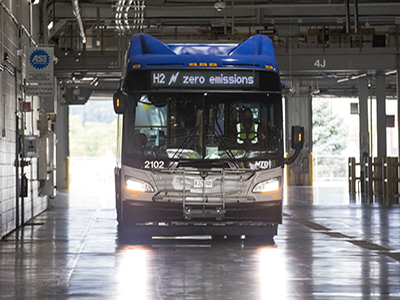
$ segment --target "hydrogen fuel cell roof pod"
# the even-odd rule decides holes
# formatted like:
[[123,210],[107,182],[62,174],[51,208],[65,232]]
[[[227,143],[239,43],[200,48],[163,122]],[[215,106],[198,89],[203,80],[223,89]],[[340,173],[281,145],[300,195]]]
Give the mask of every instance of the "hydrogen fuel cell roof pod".
[[270,70],[279,74],[272,41],[268,36],[257,34],[240,44],[225,44],[221,43],[211,44],[164,43],[149,35],[141,33],[137,34],[132,37],[128,54],[128,59],[127,72],[138,68],[145,69],[206,67],[241,68],[248,68],[262,70]]

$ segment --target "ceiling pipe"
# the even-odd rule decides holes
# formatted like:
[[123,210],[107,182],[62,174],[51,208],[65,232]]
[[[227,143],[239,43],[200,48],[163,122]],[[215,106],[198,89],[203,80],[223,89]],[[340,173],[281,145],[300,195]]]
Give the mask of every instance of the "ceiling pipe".
[[354,0],[355,12],[355,19],[354,23],[355,27],[355,33],[358,33],[359,27],[359,17],[358,4],[358,0]]
[[233,36],[235,32],[234,26],[235,28],[234,19],[234,0],[232,0],[231,4],[232,8],[232,12],[230,13],[232,13],[231,18],[232,22],[231,27],[231,32]]
[[47,44],[49,39],[48,34],[47,26],[49,22],[48,21],[47,7],[48,3],[49,0],[45,0],[40,3],[41,7],[41,21],[40,19],[42,26],[41,32],[42,36],[42,42],[43,44]]
[[73,12],[76,18],[79,28],[79,30],[83,45],[84,44],[86,44],[86,38],[83,24],[82,19],[80,14],[80,10],[78,2],[78,0],[72,0],[73,10]]
[[346,10],[346,33],[350,33],[351,26],[350,23],[350,5],[349,1],[351,0],[345,0]]

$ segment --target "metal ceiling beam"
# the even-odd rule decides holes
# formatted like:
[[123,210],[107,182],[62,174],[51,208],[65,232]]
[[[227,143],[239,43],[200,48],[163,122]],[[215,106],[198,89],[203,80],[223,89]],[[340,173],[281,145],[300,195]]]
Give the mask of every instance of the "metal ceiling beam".
[[[351,75],[362,74],[375,74],[375,72],[386,72],[396,69],[396,48],[365,48],[361,51],[357,48],[336,48],[321,50],[323,49],[291,49],[290,53],[283,49],[276,49],[276,56],[281,73],[287,75],[290,73],[297,74],[322,74],[339,73]],[[66,73],[81,69],[86,71],[95,72],[104,72],[105,75],[108,72],[119,72],[120,68],[118,65],[118,50],[109,50],[102,53],[99,51],[87,51],[83,54],[86,56],[84,63],[77,61],[75,56],[71,55],[65,56],[62,50],[56,52],[56,56],[60,57],[59,61],[55,68],[55,73]],[[375,58],[379,56],[379,60]]]
[[[181,31],[194,26],[216,26],[225,22],[230,26],[233,15],[235,27],[243,26],[274,25],[284,29],[288,27],[313,26],[344,27],[346,19],[346,4],[331,4],[327,1],[323,4],[254,4],[250,1],[235,0],[234,8],[228,4],[222,12],[218,12],[214,7],[215,1],[178,3],[171,4],[161,0],[146,0],[145,19],[145,25],[153,25],[152,29],[157,27],[176,26],[181,27]],[[357,80],[350,80],[344,84],[337,84],[338,78],[345,78],[360,74],[367,74],[372,77],[377,72],[383,72],[395,69],[396,48],[340,48],[292,49],[280,48],[276,49],[278,63],[284,79],[298,78],[312,84],[313,79],[321,83],[321,89],[333,93],[345,93],[349,90],[357,94]],[[104,52],[96,51],[86,51],[84,60],[78,62],[75,56],[69,55],[64,57],[64,53],[58,53],[59,60],[55,72],[59,78],[69,78],[73,72],[80,71],[86,74],[98,76],[100,80],[106,80],[115,81],[119,80],[120,69],[117,50],[105,50]],[[358,3],[358,22],[360,26],[367,21],[371,26],[384,25],[394,26],[399,20],[399,16],[395,13],[400,10],[400,3],[380,3]],[[113,25],[115,21],[115,11],[110,1],[100,5],[98,0],[94,4],[80,3],[81,16],[86,26]],[[65,23],[64,27],[76,23],[75,17],[72,12],[72,2],[55,2],[54,16],[56,20]],[[156,35],[164,31],[159,29]],[[392,93],[392,89],[387,89],[388,93]],[[292,30],[292,35],[298,31]]]
[[[268,5],[235,4],[234,11],[235,18],[238,16],[256,16],[256,10],[261,10],[263,15],[270,18],[278,18],[288,17],[295,19],[306,17],[331,18],[346,17],[346,11],[344,5],[331,5],[327,4],[315,5]],[[179,19],[183,17],[187,19],[191,17],[214,18],[224,18],[225,11],[217,12],[213,5],[193,5],[189,6],[179,5],[152,5],[150,1],[146,1],[145,18],[175,18]],[[395,12],[400,10],[400,3],[365,4],[359,4],[359,17],[371,17],[375,16],[384,17],[399,17]],[[97,16],[96,8],[100,8],[100,18],[103,20],[114,20],[114,9],[109,5],[105,5],[81,3],[80,7],[83,20],[96,20]],[[71,8],[71,4],[67,2],[55,2],[55,19],[75,19]],[[227,6],[225,9],[228,15],[232,15],[231,6]]]
[[290,53],[283,49],[275,49],[279,68],[283,72],[291,71],[294,72],[300,71],[305,72],[346,72],[350,74],[352,72],[358,74],[378,71],[383,72],[389,71],[395,69],[396,47],[391,48],[363,48],[361,52],[359,48],[328,48],[324,50],[307,48],[305,49],[291,49]]

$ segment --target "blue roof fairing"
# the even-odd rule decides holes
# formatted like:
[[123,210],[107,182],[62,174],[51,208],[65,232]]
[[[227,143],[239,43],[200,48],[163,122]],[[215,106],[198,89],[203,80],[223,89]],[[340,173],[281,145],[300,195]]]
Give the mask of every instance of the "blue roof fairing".
[[129,50],[127,72],[134,70],[134,65],[140,65],[140,69],[184,68],[192,68],[189,63],[215,63],[218,65],[206,68],[214,68],[222,67],[231,68],[241,68],[266,70],[266,65],[271,66],[273,71],[279,73],[274,51],[273,44],[269,37],[262,35],[255,35],[244,42],[240,44],[197,44],[177,43],[165,44],[153,37],[142,33],[132,36]]

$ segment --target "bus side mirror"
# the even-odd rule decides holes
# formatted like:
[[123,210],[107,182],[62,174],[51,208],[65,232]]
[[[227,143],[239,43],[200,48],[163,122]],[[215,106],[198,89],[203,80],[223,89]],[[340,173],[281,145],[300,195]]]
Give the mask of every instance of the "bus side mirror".
[[128,96],[127,96],[126,92],[125,94],[122,90],[118,90],[113,96],[113,102],[114,110],[116,114],[120,114],[124,113]]
[[291,148],[295,150],[295,152],[292,157],[286,158],[284,159],[284,163],[287,164],[291,164],[295,161],[304,145],[304,127],[300,126],[292,126],[291,143]]
[[304,143],[304,127],[298,126],[292,126],[291,143],[291,148],[296,150],[299,149],[303,149]]

